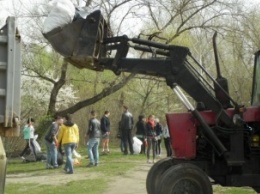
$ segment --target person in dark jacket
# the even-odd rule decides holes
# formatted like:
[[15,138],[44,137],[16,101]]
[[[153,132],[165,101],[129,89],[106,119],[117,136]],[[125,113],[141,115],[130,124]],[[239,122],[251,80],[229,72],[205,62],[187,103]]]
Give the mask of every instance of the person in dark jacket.
[[136,137],[141,140],[143,144],[141,146],[141,150],[140,154],[144,154],[146,153],[145,150],[145,144],[146,146],[145,137],[146,118],[145,115],[139,115],[138,120],[138,122],[136,124]]
[[148,146],[147,151],[147,163],[151,163],[150,158],[150,152],[152,148],[153,159],[153,163],[155,163],[155,155],[156,141],[157,143],[156,138],[155,121],[154,122],[155,117],[154,115],[150,115],[148,118],[148,122],[146,124],[146,138]]
[[168,126],[166,123],[165,126],[163,128],[163,133],[162,133],[164,140],[166,150],[167,156],[168,157],[172,156],[172,149],[170,135],[169,131]]
[[157,139],[156,150],[156,155],[160,157],[161,155],[161,138],[163,130],[162,124],[161,124],[159,119],[157,118],[156,117],[155,122],[156,138]]
[[131,154],[134,154],[133,148],[132,133],[133,128],[134,124],[134,122],[132,114],[128,111],[128,107],[127,106],[123,106],[123,112],[120,123],[121,124],[120,129],[122,133],[122,138],[124,149],[124,155],[127,155],[128,153],[128,148],[127,144],[129,145],[129,149]]
[[88,130],[86,134],[89,138],[88,141],[88,154],[90,161],[90,163],[86,166],[88,167],[97,166],[99,162],[99,149],[98,151],[100,140],[101,135],[100,126],[100,122],[96,117],[96,113],[95,111],[91,111],[91,117],[92,117],[89,121],[89,125]]
[[109,111],[105,111],[103,117],[101,119],[101,124],[102,140],[103,149],[102,151],[103,153],[107,153],[111,152],[109,150],[109,143],[110,127],[110,122],[109,117],[110,113]]
[[57,116],[56,115],[55,120],[51,125],[45,137],[45,141],[47,153],[46,167],[47,169],[56,168],[58,167],[58,160],[57,141],[57,137],[56,137],[59,131],[59,129],[61,125],[63,122],[63,120],[61,116]]

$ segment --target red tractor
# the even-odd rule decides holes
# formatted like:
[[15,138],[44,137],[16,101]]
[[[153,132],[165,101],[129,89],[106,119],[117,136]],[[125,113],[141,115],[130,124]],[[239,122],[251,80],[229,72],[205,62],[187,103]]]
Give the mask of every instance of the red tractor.
[[[216,58],[218,78],[214,79],[209,74],[194,58],[188,48],[180,46],[161,44],[156,42],[123,36],[115,37],[110,37],[107,25],[100,11],[96,11],[84,18],[79,18],[64,27],[55,29],[45,34],[45,38],[51,43],[53,47],[71,63],[80,68],[86,68],[98,71],[111,70],[117,75],[123,72],[129,72],[165,78],[167,85],[172,89],[187,108],[189,112],[181,113],[166,114],[167,121],[170,131],[171,141],[175,155],[159,161],[153,165],[148,174],[146,185],[148,194],[166,194],[171,193],[184,194],[212,194],[212,182],[225,186],[250,186],[260,193],[260,144],[259,140],[260,130],[260,112],[259,103],[260,97],[259,60],[260,52],[255,53],[255,67],[253,79],[252,107],[245,107],[236,103],[229,95],[227,81],[220,74],[217,56]],[[127,54],[130,48],[151,54],[151,58],[127,58]],[[197,102],[197,107],[193,107],[182,91],[183,90]],[[108,55],[112,50],[116,54],[112,57]],[[200,75],[202,70],[207,78]]]

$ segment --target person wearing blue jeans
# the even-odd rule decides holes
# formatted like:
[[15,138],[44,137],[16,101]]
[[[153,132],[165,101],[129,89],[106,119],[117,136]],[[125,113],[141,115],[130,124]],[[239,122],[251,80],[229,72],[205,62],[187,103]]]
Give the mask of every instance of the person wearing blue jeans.
[[89,166],[93,166],[93,165],[97,166],[99,162],[99,150],[98,150],[100,142],[100,138],[90,138],[89,140],[88,149],[88,153],[90,161],[90,162]]
[[72,155],[73,151],[76,147],[76,143],[66,143],[68,144],[63,144],[65,152],[66,157],[66,161],[64,169],[67,172],[65,173],[72,174],[73,174],[73,162]]
[[90,163],[86,166],[88,167],[97,166],[99,162],[99,146],[101,134],[100,126],[100,122],[96,117],[96,113],[93,109],[91,112],[91,118],[89,121],[88,130],[86,134],[86,138],[88,135],[88,142],[87,146],[88,154],[90,161]]
[[46,167],[47,169],[56,168],[58,167],[57,156],[58,158],[57,144],[57,140],[56,135],[58,134],[60,125],[64,122],[63,121],[62,117],[56,115],[55,120],[51,125],[45,137],[45,141],[47,153],[47,160]]
[[61,143],[64,148],[66,156],[66,162],[64,170],[65,170],[66,174],[72,174],[74,173],[73,164],[72,154],[77,145],[79,141],[79,131],[78,126],[74,123],[73,123],[70,115],[68,113],[65,118],[66,120],[62,126],[61,125],[60,130],[58,136],[58,145],[61,146]]
[[58,168],[57,157],[58,153],[57,151],[56,144],[54,142],[50,142],[46,140],[45,140],[47,155],[46,165],[46,169],[57,168]]

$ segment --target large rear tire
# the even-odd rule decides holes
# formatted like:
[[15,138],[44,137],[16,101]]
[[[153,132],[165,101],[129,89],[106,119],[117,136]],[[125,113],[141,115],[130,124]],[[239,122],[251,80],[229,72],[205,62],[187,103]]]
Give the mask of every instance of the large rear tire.
[[203,171],[198,167],[192,164],[186,163],[182,163],[173,166],[170,168],[162,175],[161,180],[157,185],[155,194],[212,194],[213,192],[211,183],[208,177],[204,171]]
[[173,165],[172,158],[167,158],[160,160],[153,165],[149,171],[147,175],[146,182],[146,189],[148,194],[156,194],[155,189],[156,188],[159,181],[164,172],[168,169]]

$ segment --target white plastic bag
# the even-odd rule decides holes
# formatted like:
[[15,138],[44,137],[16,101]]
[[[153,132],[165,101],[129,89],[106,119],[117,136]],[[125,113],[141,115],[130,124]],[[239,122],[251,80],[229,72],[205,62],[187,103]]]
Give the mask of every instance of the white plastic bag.
[[38,133],[37,135],[34,135],[33,144],[35,148],[35,152],[37,153],[41,153],[41,148],[38,142],[36,141],[38,137]]
[[138,139],[138,138],[134,136],[133,139],[133,148],[134,154],[138,154],[142,151],[141,150],[142,141]]
[[76,165],[80,165],[81,163],[81,159],[82,157],[74,148],[73,153],[74,159],[73,160],[73,164]]
[[54,0],[49,3],[51,10],[44,22],[43,29],[43,33],[45,33],[49,32],[54,29],[58,27],[62,27],[67,24],[71,23],[74,17],[75,13],[75,8],[71,0]]
[[75,150],[73,150],[73,156],[76,158],[80,159],[82,156]]

